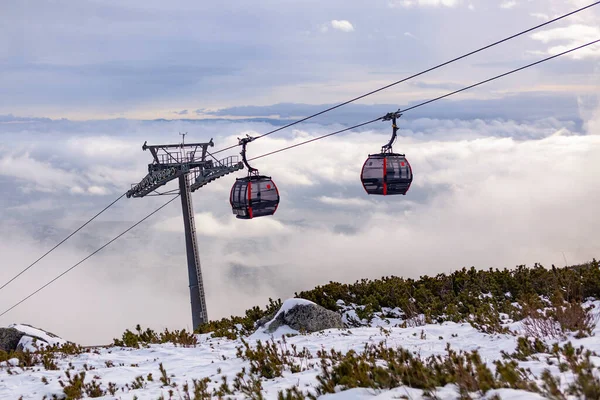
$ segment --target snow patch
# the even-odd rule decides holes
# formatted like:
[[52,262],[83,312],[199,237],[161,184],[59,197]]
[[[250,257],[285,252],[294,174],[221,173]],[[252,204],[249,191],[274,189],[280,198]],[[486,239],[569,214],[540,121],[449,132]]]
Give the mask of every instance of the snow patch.
[[[20,339],[18,346],[21,346],[24,350],[35,351],[47,345],[53,346],[54,345],[60,346],[65,344],[68,342],[54,334],[26,324],[12,324],[8,326],[26,334]],[[39,338],[39,340],[34,338]]]
[[[198,335],[199,345],[192,347],[177,347],[171,344],[153,345],[148,348],[136,349],[112,347],[98,348],[93,352],[67,356],[56,359],[59,371],[34,368],[24,370],[17,368],[18,360],[14,359],[0,363],[0,367],[11,366],[13,373],[9,374],[6,368],[0,368],[0,399],[16,399],[22,396],[24,400],[64,395],[63,389],[58,382],[66,370],[77,372],[92,368],[103,388],[111,381],[121,388],[131,384],[138,376],[160,376],[159,363],[163,364],[171,380],[180,387],[185,383],[191,384],[192,379],[211,378],[208,384],[210,391],[220,386],[223,376],[231,382],[242,369],[248,367],[248,363],[236,355],[238,347],[242,346],[241,339],[212,338],[210,334]],[[383,308],[381,313],[374,317],[368,326],[354,327],[347,330],[334,329],[286,338],[286,347],[306,348],[314,357],[318,351],[363,352],[365,344],[376,345],[381,343],[394,348],[401,347],[422,359],[432,356],[445,356],[447,343],[453,349],[467,351],[477,350],[487,366],[494,370],[494,361],[503,359],[502,352],[513,353],[517,346],[518,336],[511,334],[488,334],[480,332],[468,323],[447,322],[411,327],[399,327],[400,320],[392,316],[402,316],[402,310]],[[314,391],[321,368],[318,360],[302,360],[306,370],[296,373],[286,370],[283,376],[262,380],[264,399],[277,400],[277,391],[295,386],[304,391]],[[389,390],[357,388],[319,397],[326,400],[377,398],[381,399],[408,398],[416,400],[425,398],[422,390],[403,386]],[[540,385],[539,377],[548,367],[559,380],[563,391],[572,380],[572,372],[559,372],[557,365],[549,366],[546,362],[552,355],[538,354],[535,359],[519,362],[519,366],[527,368]],[[120,389],[119,398],[126,399],[152,400],[161,396],[168,397],[170,388],[155,379],[140,389]],[[542,399],[539,394],[511,389],[501,389],[488,391],[484,398],[488,399],[497,393],[503,400]],[[581,338],[569,337],[574,347],[584,346],[586,350],[600,352],[600,326],[594,329],[595,337]],[[47,339],[52,343],[63,340],[51,334],[26,325],[11,325],[16,329]],[[441,400],[459,398],[455,384],[435,389],[435,396]],[[269,340],[276,336],[297,332],[283,325],[272,335],[261,331],[251,335],[252,339]],[[286,300],[276,315],[287,312],[297,304],[314,304],[301,299]],[[512,322],[505,313],[500,317],[512,331],[518,331],[521,321]],[[339,308],[355,313],[359,306],[338,302]],[[588,301],[583,307],[594,307],[593,312],[600,312],[600,301]]]
[[[211,338],[209,334],[200,335],[200,345],[190,348],[176,347],[171,344],[153,345],[149,348],[135,349],[113,347],[95,349],[98,351],[56,359],[59,372],[39,369],[18,370],[18,374],[8,374],[5,369],[0,369],[0,399],[17,399],[22,395],[24,400],[63,395],[63,389],[57,381],[73,365],[74,373],[93,367],[94,375],[98,375],[103,388],[111,381],[121,387],[131,383],[138,376],[160,376],[159,363],[163,364],[172,381],[180,387],[185,383],[191,384],[191,380],[210,376],[209,391],[220,386],[222,377],[227,377],[230,383],[247,363],[236,356],[237,348],[242,345],[241,340]],[[341,330],[331,330],[286,338],[287,346],[306,347],[314,356],[319,350],[328,352],[332,349],[345,353],[351,350],[362,352],[366,343],[376,345],[381,342],[392,347],[400,346],[424,359],[433,355],[445,356],[447,342],[455,350],[471,351],[476,349],[489,367],[493,368],[493,361],[502,359],[502,351],[514,353],[518,337],[508,334],[491,335],[480,332],[467,323],[444,322],[443,324],[426,324],[422,326],[402,328],[391,326],[384,330],[371,326]],[[304,391],[313,389],[318,383],[316,378],[322,368],[316,359],[314,364],[305,364],[309,370],[298,373],[285,372],[282,377],[262,381],[265,399],[277,400],[277,391],[297,385]],[[320,397],[328,400],[377,398],[384,399],[407,397],[415,400],[424,398],[422,390],[405,387],[400,387],[387,391],[378,391],[371,389],[353,389]],[[160,380],[156,379],[141,389],[119,391],[119,398],[131,400],[136,396],[139,400],[152,400],[161,396],[168,397],[169,386],[164,389]],[[487,398],[496,392],[503,399],[517,400],[524,399],[542,399],[537,394],[515,390],[503,389],[489,392]],[[533,376],[538,376],[549,366],[542,359],[521,362],[520,366],[531,368]],[[572,339],[573,346],[585,345],[586,349],[600,353],[600,341],[594,338]],[[442,388],[436,388],[436,396],[441,400],[458,398],[456,386],[448,385]],[[281,312],[285,312],[298,303],[307,304],[303,301],[296,300],[286,304]],[[294,333],[289,327],[281,327],[276,334]],[[273,336],[256,334],[254,339],[269,340]],[[556,373],[565,382],[570,372],[562,374],[557,369]],[[0,365],[19,365],[16,359]],[[48,380],[49,384],[43,383],[42,378]]]

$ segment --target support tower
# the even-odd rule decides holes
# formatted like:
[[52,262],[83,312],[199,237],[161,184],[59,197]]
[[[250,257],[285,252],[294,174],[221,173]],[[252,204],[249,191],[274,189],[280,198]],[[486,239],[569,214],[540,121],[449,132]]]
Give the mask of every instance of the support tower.
[[[208,321],[207,309],[198,248],[191,193],[216,179],[243,168],[243,164],[239,161],[237,156],[231,156],[221,160],[215,159],[208,151],[208,147],[214,147],[212,139],[207,143],[149,145],[145,142],[142,147],[144,151],[149,150],[153,158],[152,163],[148,165],[148,174],[138,183],[133,185],[126,194],[127,198],[164,195],[180,195],[181,199],[185,236],[193,329]],[[180,188],[158,193],[157,189],[175,179],[178,179]]]

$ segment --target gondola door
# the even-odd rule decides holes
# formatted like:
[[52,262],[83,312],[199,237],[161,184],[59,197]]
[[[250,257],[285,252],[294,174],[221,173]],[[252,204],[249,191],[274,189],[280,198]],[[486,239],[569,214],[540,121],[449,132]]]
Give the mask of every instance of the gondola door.
[[369,156],[363,167],[361,179],[365,191],[369,194],[384,194],[384,181],[385,171],[382,175],[384,168],[384,158]]

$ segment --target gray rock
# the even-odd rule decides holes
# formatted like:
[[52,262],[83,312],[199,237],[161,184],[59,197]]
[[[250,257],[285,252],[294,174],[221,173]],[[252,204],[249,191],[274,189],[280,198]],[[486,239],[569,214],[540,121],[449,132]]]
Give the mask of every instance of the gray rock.
[[17,350],[17,345],[18,347],[19,342],[24,335],[24,333],[19,331],[14,328],[0,328],[0,349],[7,352]]
[[275,313],[274,313],[267,315],[256,321],[255,326],[257,328],[263,327],[265,324],[272,320],[275,315]]
[[267,332],[273,332],[282,325],[286,325],[293,329],[300,331],[313,332],[335,328],[343,328],[342,316],[338,313],[326,309],[316,304],[298,304],[284,313],[280,313],[274,321],[269,326]]

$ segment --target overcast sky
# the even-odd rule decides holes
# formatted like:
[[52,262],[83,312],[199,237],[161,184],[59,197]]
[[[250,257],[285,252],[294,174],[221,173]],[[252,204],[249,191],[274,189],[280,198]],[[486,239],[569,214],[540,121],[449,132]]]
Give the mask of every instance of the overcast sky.
[[[54,1],[0,2],[0,286],[144,176],[151,156],[141,150],[142,143],[180,142],[179,132],[189,132],[186,141],[215,140],[216,149],[235,144],[243,134],[258,135],[293,120],[399,79],[583,5],[583,1],[398,0],[384,1],[234,1],[222,4],[192,1]],[[407,154],[414,171],[414,183],[406,196],[380,198],[365,195],[358,176],[366,155],[377,152],[389,139],[390,123],[381,123],[255,161],[255,167],[274,178],[282,197],[276,216],[248,221],[234,219],[227,199],[234,175],[216,181],[193,195],[210,318],[220,318],[323,283],[395,275],[415,278],[466,267],[497,268],[540,262],[545,265],[584,262],[600,255],[599,236],[600,172],[600,48],[596,46],[405,114],[394,150]],[[31,323],[84,344],[106,343],[137,323],[159,329],[191,327],[180,202],[176,201],[151,219],[37,295],[0,318],[0,326],[15,322]],[[254,156],[324,134],[445,93],[600,37],[600,6],[566,20],[305,123],[252,143],[248,153]],[[165,202],[166,198],[125,199],[42,262],[0,292],[0,313]],[[221,156],[239,154],[237,148]]]
[[[27,116],[87,119],[125,116],[136,118],[175,117],[186,110],[185,116],[196,116],[196,111],[247,105],[267,105],[283,102],[321,104],[339,101],[398,79],[535,25],[589,3],[585,0],[453,0],[290,1],[264,0],[251,2],[240,0],[218,3],[188,0],[72,1],[67,0],[31,1],[3,1],[0,5],[0,113]],[[600,11],[592,9],[416,80],[364,100],[369,103],[396,103],[426,97],[433,93],[473,81],[598,38],[600,31],[597,23]],[[594,70],[599,51],[596,47],[464,95],[487,98],[509,92],[538,91],[589,92],[590,75]]]

